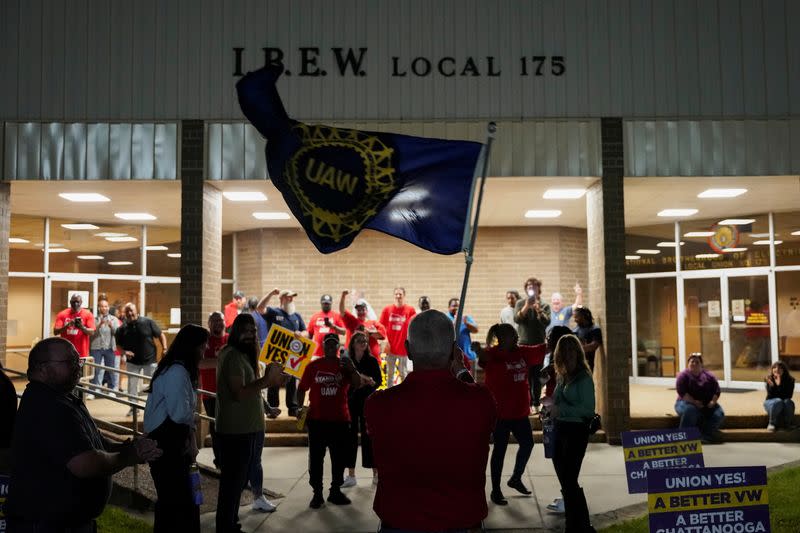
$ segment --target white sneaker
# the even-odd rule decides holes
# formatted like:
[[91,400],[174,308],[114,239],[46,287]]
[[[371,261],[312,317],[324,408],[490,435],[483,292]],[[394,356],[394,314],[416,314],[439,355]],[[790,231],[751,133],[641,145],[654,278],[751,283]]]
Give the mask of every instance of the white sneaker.
[[95,399],[95,395],[90,393],[88,393],[85,395],[85,399],[88,400],[93,400]]
[[564,514],[565,512],[564,502],[562,498],[555,498],[554,501],[546,506],[548,510],[554,512],[558,514]]
[[346,476],[344,480],[340,487],[343,488],[347,488],[352,487],[357,485],[357,482],[355,476]]
[[115,398],[118,396],[113,392],[109,392],[108,395],[109,396],[113,398]]
[[262,494],[261,496],[253,500],[252,509],[255,510],[270,513],[276,510],[277,506],[265,498]]
[[776,430],[776,429],[775,425],[769,423],[766,429],[770,432],[775,432]]

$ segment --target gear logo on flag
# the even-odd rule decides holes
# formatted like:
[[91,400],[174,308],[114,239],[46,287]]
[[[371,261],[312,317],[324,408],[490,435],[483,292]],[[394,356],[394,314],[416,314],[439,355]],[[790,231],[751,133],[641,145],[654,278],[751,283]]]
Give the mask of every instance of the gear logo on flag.
[[314,233],[321,237],[326,237],[338,242],[347,236],[359,232],[368,221],[374,217],[398,190],[392,158],[393,150],[377,137],[362,131],[325,126],[296,123],[291,131],[301,141],[301,146],[286,163],[286,181],[298,200],[304,216],[310,220]]

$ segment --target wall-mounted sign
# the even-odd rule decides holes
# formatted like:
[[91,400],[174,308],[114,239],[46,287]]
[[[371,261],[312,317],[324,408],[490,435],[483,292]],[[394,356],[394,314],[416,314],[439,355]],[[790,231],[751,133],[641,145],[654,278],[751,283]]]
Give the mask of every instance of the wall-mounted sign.
[[711,227],[711,231],[715,231],[713,235],[708,237],[708,244],[715,252],[720,253],[724,252],[728,248],[736,248],[739,242],[740,233],[738,227],[734,225],[715,225]]
[[[481,56],[425,56],[421,55],[411,56],[394,55],[385,58],[383,73],[395,78],[456,77],[499,77],[504,76],[559,77],[564,75],[567,69],[565,57],[560,55],[524,55],[514,58],[489,55]],[[368,77],[368,73],[365,60],[369,52],[369,48],[319,47],[299,47],[295,49],[285,49],[278,47],[263,47],[258,51],[235,46],[232,50],[234,58],[234,69],[233,76],[238,77],[261,66],[274,65],[284,67],[283,76],[314,77],[336,76],[341,77]]]
[[721,309],[719,300],[709,300],[708,303],[708,316],[711,318],[717,318],[721,316]]

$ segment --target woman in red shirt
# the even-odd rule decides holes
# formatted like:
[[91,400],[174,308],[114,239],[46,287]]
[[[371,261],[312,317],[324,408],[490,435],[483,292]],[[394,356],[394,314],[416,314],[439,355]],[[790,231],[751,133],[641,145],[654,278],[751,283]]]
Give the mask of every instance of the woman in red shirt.
[[529,417],[530,409],[530,388],[528,384],[528,373],[529,367],[542,364],[546,350],[544,343],[533,346],[518,345],[518,333],[511,324],[495,324],[489,330],[486,344],[488,348],[479,352],[478,357],[479,365],[484,369],[486,385],[493,395],[497,404],[498,419],[495,427],[493,440],[494,444],[490,460],[492,486],[491,499],[496,505],[507,505],[507,501],[504,497],[500,488],[501,473],[510,433],[514,435],[519,444],[513,473],[507,485],[523,494],[531,494],[521,479],[534,445]]

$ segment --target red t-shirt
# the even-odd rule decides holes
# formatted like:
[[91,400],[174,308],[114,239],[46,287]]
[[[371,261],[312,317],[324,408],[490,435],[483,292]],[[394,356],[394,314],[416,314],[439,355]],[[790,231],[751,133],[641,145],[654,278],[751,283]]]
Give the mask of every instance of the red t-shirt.
[[[208,340],[207,348],[203,355],[203,359],[217,359],[219,352],[227,343],[229,335],[225,334],[221,337],[210,336]],[[201,388],[210,392],[217,392],[216,373],[216,368],[200,368],[200,384]]]
[[326,312],[320,311],[311,316],[307,326],[308,333],[317,344],[314,356],[320,356],[324,355],[323,344],[324,337],[329,333],[337,333],[333,328],[325,325],[325,318],[328,318],[331,323],[341,328],[345,328],[344,322],[338,313],[333,311]]
[[528,417],[530,412],[530,390],[528,378],[528,367],[542,364],[546,353],[546,344],[537,345],[520,345],[516,351],[505,351],[495,347],[487,348],[485,353],[488,358],[487,363],[478,363],[485,371],[485,383],[493,395],[497,403],[498,417],[505,420],[519,419]]
[[[447,370],[415,370],[399,385],[373,393],[365,403],[365,418],[372,443],[375,465],[380,473],[373,509],[385,525],[404,530],[435,531],[468,528],[476,525],[488,515],[485,491],[489,438],[496,421],[495,401],[486,387],[459,381]],[[413,510],[409,510],[408,502],[414,502]]]
[[350,422],[350,416],[348,405],[348,392],[350,385],[341,370],[341,362],[339,358],[333,359],[325,357],[310,362],[304,372],[297,390],[303,391],[310,390],[310,407],[307,418],[313,420],[341,422]]
[[[342,316],[344,325],[347,330],[345,345],[349,347],[351,338],[354,332],[375,328],[385,340],[386,336],[386,328],[379,322],[368,319],[362,321],[348,311],[344,311],[346,313]],[[381,349],[379,340],[367,333],[370,352],[374,357],[380,360]]]
[[239,309],[237,304],[235,300],[234,300],[224,306],[224,316],[225,328],[229,329],[232,325],[239,313]]
[[391,354],[403,356],[407,355],[405,344],[407,337],[408,326],[411,319],[416,313],[415,309],[407,304],[399,308],[393,304],[384,308],[379,319],[380,323],[385,327],[387,334],[386,336],[389,342]]
[[[81,358],[85,358],[89,357],[90,353],[89,349],[90,345],[90,340],[89,336],[76,327],[71,326],[61,332],[60,336],[68,340],[75,347]],[[94,329],[94,318],[91,312],[85,309],[80,309],[76,314],[70,307],[58,313],[55,322],[55,328],[61,328],[68,322],[79,316],[84,326],[89,329]]]

